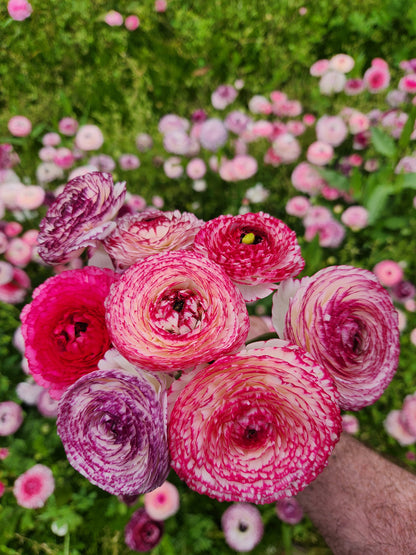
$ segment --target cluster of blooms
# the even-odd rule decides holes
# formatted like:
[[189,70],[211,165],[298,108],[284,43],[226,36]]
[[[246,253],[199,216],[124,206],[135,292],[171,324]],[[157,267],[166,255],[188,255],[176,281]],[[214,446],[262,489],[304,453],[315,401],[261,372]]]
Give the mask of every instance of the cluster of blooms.
[[[223,215],[205,222],[190,213],[166,212],[152,208],[137,214],[122,214],[126,193],[125,183],[113,183],[110,173],[94,172],[70,180],[49,208],[39,227],[38,253],[45,263],[59,265],[79,257],[87,248],[88,264],[50,277],[34,291],[32,301],[21,310],[21,330],[30,375],[58,402],[57,429],[70,464],[93,484],[116,496],[135,496],[149,493],[165,483],[171,468],[195,491],[223,501],[263,504],[291,498],[313,480],[325,466],[342,430],[341,410],[357,410],[376,401],[395,374],[399,352],[399,332],[396,311],[390,297],[372,272],[349,266],[331,266],[310,277],[296,279],[305,266],[295,233],[283,222],[263,212],[233,216]],[[279,338],[245,344],[249,335],[250,321],[247,304],[273,294],[272,324]],[[151,515],[139,510],[125,533],[129,546],[133,536],[161,537],[161,526],[152,523]]]
[[[134,14],[129,15],[124,19],[123,15],[119,12],[113,9],[105,14],[104,20],[106,24],[112,27],[119,27],[123,25],[123,21],[127,30],[132,31],[136,30],[140,25],[140,20],[138,16]],[[154,4],[154,8],[156,12],[161,13],[165,12],[167,8],[167,4],[166,0],[155,0]]]
[[[355,167],[366,175],[379,169],[379,162],[371,148],[371,128],[378,127],[398,140],[408,117],[405,110],[414,103],[416,62],[402,62],[401,68],[408,73],[401,78],[397,89],[392,89],[387,93],[385,110],[375,109],[367,114],[347,105],[339,114],[318,117],[304,112],[301,103],[280,91],[272,91],[268,97],[257,94],[250,99],[247,111],[233,107],[243,82],[238,80],[234,85],[221,85],[212,93],[211,102],[216,114],[210,116],[208,111],[201,109],[195,111],[189,119],[175,114],[166,114],[159,122],[159,130],[163,137],[163,146],[169,157],[164,159],[163,168],[168,178],[177,179],[186,176],[192,180],[194,191],[203,192],[207,185],[205,178],[209,171],[217,173],[225,182],[235,182],[252,178],[259,171],[258,144],[267,146],[262,162],[273,167],[296,164],[291,177],[294,188],[305,195],[296,197],[287,209],[289,213],[303,218],[306,229],[306,239],[311,241],[317,233],[322,247],[336,247],[343,241],[346,226],[355,231],[368,226],[368,213],[354,198],[352,190],[345,191],[339,190],[321,170],[329,168],[348,178]],[[379,58],[374,60],[362,79],[347,79],[346,74],[354,68],[354,60],[346,54],[338,54],[329,60],[320,60],[311,67],[311,74],[321,78],[320,87],[322,94],[342,92],[348,96],[366,91],[373,93],[386,90],[390,83],[390,73],[387,63]],[[239,213],[249,212],[251,203],[264,201],[264,195],[259,191],[255,195],[249,188]],[[319,195],[327,201],[339,201],[349,205],[345,211],[340,203],[337,214],[315,204]],[[397,163],[396,172],[415,172],[416,166],[413,156],[405,156]],[[302,145],[302,135],[309,136],[313,125],[316,138],[311,144]],[[319,216],[309,212],[312,203],[319,211]]]

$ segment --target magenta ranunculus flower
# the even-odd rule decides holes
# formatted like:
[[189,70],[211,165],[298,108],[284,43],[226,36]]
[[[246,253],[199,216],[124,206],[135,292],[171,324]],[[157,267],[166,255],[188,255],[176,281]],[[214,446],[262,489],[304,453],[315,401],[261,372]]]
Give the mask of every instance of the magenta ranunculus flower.
[[140,213],[126,215],[116,220],[117,227],[104,241],[104,248],[111,257],[116,268],[124,270],[136,262],[151,255],[167,251],[188,250],[192,248],[195,236],[204,222],[191,213],[177,211],[166,212],[155,210],[146,210]]
[[54,477],[50,468],[41,464],[37,464],[31,468],[17,478],[13,487],[13,492],[17,502],[20,506],[31,509],[39,508],[43,507],[45,503],[55,489]]
[[143,494],[161,485],[166,479],[169,472],[169,457],[167,443],[166,420],[166,391],[162,381],[151,375],[138,369],[133,370],[100,368],[96,371],[82,377],[66,391],[60,401],[57,423],[57,428],[70,464],[93,484],[112,494],[119,495]]
[[114,345],[127,360],[145,369],[171,372],[192,367],[202,362],[209,362],[223,354],[236,351],[242,347],[247,336],[249,327],[249,317],[241,294],[221,268],[203,256],[189,251],[176,251],[151,256],[133,265],[122,274],[117,284],[112,287],[106,302],[106,322]]
[[[313,356],[330,374],[334,380],[340,394],[340,407],[345,410],[358,410],[376,401],[388,386],[397,368],[399,352],[399,333],[397,312],[387,291],[382,287],[374,274],[370,271],[350,266],[331,266],[320,271],[310,278],[306,278],[290,300],[285,322],[284,338],[301,346]],[[279,291],[275,297],[273,311],[275,315],[279,312]]]
[[98,172],[91,172],[69,181],[50,207],[46,215],[40,223],[40,232],[38,238],[40,257],[49,264],[63,263],[78,256],[86,247],[96,245],[97,240],[102,240],[114,229],[116,224],[111,221],[123,204],[126,192],[125,181],[114,184],[110,174]]
[[149,516],[144,508],[140,508],[135,511],[125,528],[125,541],[127,546],[131,549],[138,552],[146,552],[152,550],[160,541],[162,537],[164,529],[164,525],[162,521],[156,521]]
[[21,313],[22,329],[25,345],[25,352],[31,373],[37,382],[44,387],[49,388],[51,396],[55,399],[59,399],[65,389],[83,375],[97,369],[98,362],[110,347],[111,342],[106,328],[104,302],[111,285],[118,275],[112,271],[91,266],[76,270],[70,270],[49,278],[33,291],[33,301],[24,307]]
[[330,376],[311,356],[300,348],[285,341],[273,340],[266,342],[257,342],[236,354],[222,357],[197,372],[180,393],[173,407],[168,424],[169,447],[173,468],[191,489],[222,501],[243,501],[263,504],[294,495],[312,481],[324,467],[341,431],[341,420],[336,389]]
[[206,256],[220,265],[231,279],[241,290],[246,301],[265,297],[276,288],[275,284],[287,278],[298,275],[304,267],[304,262],[295,233],[284,222],[265,213],[259,212],[236,216],[222,215],[205,223],[195,238],[195,250]]
[[21,406],[13,401],[5,401],[0,403],[0,436],[7,436],[12,434],[16,432],[20,427],[23,422],[23,412]]
[[226,543],[233,549],[239,552],[246,552],[250,551],[261,541],[264,531],[264,527],[261,514],[257,507],[248,503],[234,503],[225,510],[221,518],[221,527],[224,533]]

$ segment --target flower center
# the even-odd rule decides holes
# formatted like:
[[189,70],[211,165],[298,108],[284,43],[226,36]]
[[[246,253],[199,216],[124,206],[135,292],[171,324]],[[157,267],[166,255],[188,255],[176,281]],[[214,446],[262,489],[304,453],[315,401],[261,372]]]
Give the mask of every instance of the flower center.
[[248,530],[248,526],[245,522],[241,521],[240,520],[238,527],[238,528],[240,532],[244,532]]
[[259,235],[252,232],[242,232],[240,236],[240,243],[249,245],[250,244],[258,244],[262,242],[263,238]]
[[55,340],[59,351],[71,351],[77,349],[78,345],[84,341],[85,334],[88,328],[88,323],[82,315],[73,314],[68,317],[55,328],[54,333]]
[[41,481],[38,477],[32,477],[28,479],[27,479],[24,484],[24,492],[28,495],[34,495],[38,493],[41,489],[42,486]]
[[199,293],[190,289],[179,289],[166,292],[157,302],[154,311],[154,320],[157,326],[168,333],[182,335],[190,332],[201,327],[204,320],[206,309],[206,303]]

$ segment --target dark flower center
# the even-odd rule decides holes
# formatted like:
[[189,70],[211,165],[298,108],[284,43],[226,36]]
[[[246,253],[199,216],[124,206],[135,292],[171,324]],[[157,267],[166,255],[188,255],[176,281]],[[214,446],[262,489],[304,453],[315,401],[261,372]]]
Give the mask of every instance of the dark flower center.
[[78,342],[82,341],[88,329],[88,322],[84,321],[80,315],[70,315],[54,329],[54,333],[56,344],[60,352],[72,350]]
[[238,527],[239,531],[244,532],[248,530],[248,525],[244,522],[240,521]]

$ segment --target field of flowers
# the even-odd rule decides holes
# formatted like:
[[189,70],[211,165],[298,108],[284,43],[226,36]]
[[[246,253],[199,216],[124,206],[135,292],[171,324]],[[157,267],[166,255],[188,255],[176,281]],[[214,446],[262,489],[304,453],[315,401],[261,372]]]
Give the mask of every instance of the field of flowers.
[[[332,553],[296,500],[296,495],[323,469],[342,429],[412,472],[416,467],[416,5],[411,0],[245,2],[157,0],[112,2],[97,0],[90,9],[84,1],[10,0],[0,8],[2,93],[0,103],[0,554],[122,555],[139,551],[163,555],[250,552],[259,554]],[[271,428],[281,434],[279,447],[264,440]],[[296,464],[293,468],[291,445],[296,445]]]

